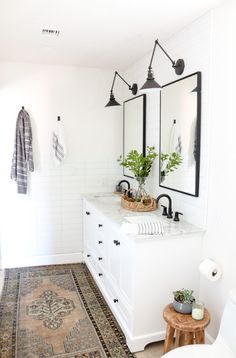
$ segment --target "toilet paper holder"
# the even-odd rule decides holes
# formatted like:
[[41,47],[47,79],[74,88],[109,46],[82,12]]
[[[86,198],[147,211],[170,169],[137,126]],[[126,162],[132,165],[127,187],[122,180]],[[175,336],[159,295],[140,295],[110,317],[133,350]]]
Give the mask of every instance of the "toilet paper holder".
[[201,262],[198,268],[199,268],[200,273],[208,279],[208,280],[213,282],[218,280],[221,278],[222,274],[222,270],[219,264],[216,263],[213,259],[209,258],[204,258]]

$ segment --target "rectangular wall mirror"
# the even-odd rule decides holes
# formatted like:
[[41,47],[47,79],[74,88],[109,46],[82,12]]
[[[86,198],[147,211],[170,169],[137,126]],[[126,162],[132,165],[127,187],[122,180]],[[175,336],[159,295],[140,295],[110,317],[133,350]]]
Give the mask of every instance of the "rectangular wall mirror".
[[199,196],[199,177],[200,155],[200,128],[201,106],[201,73],[197,72],[179,80],[172,82],[163,86],[161,93],[160,134],[160,144],[159,156],[160,163],[159,186],[193,196]]
[[[124,159],[131,150],[135,149],[140,152],[142,152],[145,156],[146,138],[146,95],[145,94],[138,96],[123,102],[123,157]],[[123,175],[129,177],[133,178],[133,174],[126,168],[123,168]]]

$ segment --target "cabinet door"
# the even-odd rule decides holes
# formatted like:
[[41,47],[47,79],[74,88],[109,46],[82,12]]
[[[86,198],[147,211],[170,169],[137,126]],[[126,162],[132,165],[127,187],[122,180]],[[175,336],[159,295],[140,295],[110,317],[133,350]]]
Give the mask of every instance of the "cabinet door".
[[[131,240],[125,236],[124,236],[122,240],[122,246],[120,247],[121,251],[120,260],[121,258],[120,267],[120,278],[119,285],[120,291],[127,301],[130,303],[133,301],[134,295],[134,282],[138,279],[135,274],[134,270],[134,266],[135,246],[132,240]],[[142,262],[140,262],[140,265],[142,265]]]
[[110,227],[110,229],[106,236],[107,241],[108,245],[109,256],[108,271],[110,277],[113,282],[113,286],[114,284],[117,288],[119,287],[120,279],[120,269],[121,261],[122,243],[121,236],[116,233],[114,229]]
[[98,215],[96,218],[95,236],[94,241],[95,247],[95,251],[96,259],[101,267],[105,270],[109,269],[108,268],[108,260],[109,254],[108,250],[109,250],[108,246],[107,237],[107,222],[105,218],[101,215]]
[[[102,264],[100,265],[105,266],[107,259],[107,251],[106,228],[106,220],[103,215],[99,212],[91,205],[85,201],[84,204],[83,228],[84,246],[84,250],[85,254],[89,259],[91,263]],[[97,266],[93,264],[93,267]]]
[[117,291],[117,287],[112,287],[110,279],[106,276],[108,275],[104,275],[104,283],[108,297],[112,307],[112,311],[118,312],[117,313],[119,317],[121,316],[123,321],[129,326],[131,321],[132,313],[132,308],[122,295],[120,293],[118,289]]
[[83,238],[84,246],[85,250],[83,250],[89,253],[87,254],[91,254],[93,245],[93,239],[95,234],[94,227],[95,227],[94,223],[95,221],[94,216],[94,211],[92,207],[86,202],[84,202],[83,209]]
[[107,267],[106,265],[107,275],[108,278],[111,282],[111,284],[128,302],[132,302],[133,288],[133,258],[134,250],[132,242],[128,237],[122,236],[120,232],[109,224],[106,229],[107,260]]

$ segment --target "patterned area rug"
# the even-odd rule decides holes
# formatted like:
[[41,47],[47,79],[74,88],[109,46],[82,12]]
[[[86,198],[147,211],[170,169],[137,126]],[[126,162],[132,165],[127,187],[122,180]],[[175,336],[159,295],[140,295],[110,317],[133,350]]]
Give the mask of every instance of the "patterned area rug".
[[73,264],[69,265],[59,265],[12,269],[5,270],[5,280],[0,307],[0,358],[44,358],[48,357],[67,358],[131,358],[135,357],[129,350],[125,342],[125,338],[90,274],[88,270],[84,264]]

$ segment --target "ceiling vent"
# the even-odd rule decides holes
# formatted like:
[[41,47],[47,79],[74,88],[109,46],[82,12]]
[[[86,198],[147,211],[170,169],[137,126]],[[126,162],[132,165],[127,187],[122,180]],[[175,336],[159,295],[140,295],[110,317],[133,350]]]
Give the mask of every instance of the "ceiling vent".
[[54,36],[58,37],[60,34],[60,30],[51,29],[47,29],[46,28],[42,29],[42,34],[45,35]]

